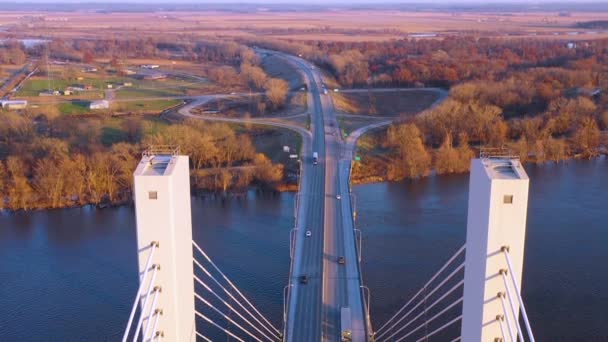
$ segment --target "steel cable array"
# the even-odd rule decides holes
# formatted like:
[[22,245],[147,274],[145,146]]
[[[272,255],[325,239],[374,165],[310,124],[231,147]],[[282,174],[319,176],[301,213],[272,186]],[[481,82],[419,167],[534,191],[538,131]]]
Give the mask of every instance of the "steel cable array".
[[[203,258],[194,257],[193,261],[198,271],[202,272],[200,276],[195,274],[194,279],[197,288],[194,295],[198,303],[211,310],[209,312],[198,309],[196,315],[210,325],[231,337],[240,341],[246,340],[251,341],[280,341],[282,336],[280,332],[270,322],[234,284],[193,240],[193,246]],[[203,333],[202,329],[197,328],[197,336],[205,340],[210,340]]]

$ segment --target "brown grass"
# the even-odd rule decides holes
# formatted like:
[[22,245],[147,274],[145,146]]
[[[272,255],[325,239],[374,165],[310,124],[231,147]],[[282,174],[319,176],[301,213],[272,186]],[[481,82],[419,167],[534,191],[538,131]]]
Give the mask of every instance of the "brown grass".
[[336,110],[343,113],[375,116],[400,117],[405,117],[414,115],[428,108],[433,102],[437,100],[438,95],[434,92],[425,90],[415,90],[406,92],[398,91],[353,93],[331,93]]

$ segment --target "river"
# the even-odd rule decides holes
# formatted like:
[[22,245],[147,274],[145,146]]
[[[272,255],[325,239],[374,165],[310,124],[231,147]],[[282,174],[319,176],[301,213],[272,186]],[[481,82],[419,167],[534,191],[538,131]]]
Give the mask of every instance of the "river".
[[[133,207],[124,207],[102,209],[86,208],[0,214],[0,341],[113,341],[119,339],[126,322],[137,284],[137,277]],[[526,166],[531,182],[523,284],[523,294],[538,341],[607,341],[608,274],[605,264],[608,254],[608,159],[591,161],[575,161],[558,165]],[[383,183],[355,186],[358,210],[357,225],[363,230],[363,278],[371,290],[373,324],[377,328],[437,270],[464,242],[465,235],[468,176],[436,176],[415,182]],[[246,197],[223,200],[209,198],[193,200],[193,236],[214,260],[278,327],[282,323],[282,292],[289,271],[288,238],[293,221],[293,193],[263,194],[250,191]]]

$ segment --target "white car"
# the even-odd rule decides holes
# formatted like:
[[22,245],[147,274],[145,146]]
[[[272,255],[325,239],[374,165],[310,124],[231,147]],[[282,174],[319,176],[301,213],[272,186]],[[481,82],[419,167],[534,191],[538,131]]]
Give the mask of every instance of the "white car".
[[312,234],[310,230],[306,231],[306,237],[310,237]]
[[337,200],[341,200],[341,195],[338,194],[336,197]]

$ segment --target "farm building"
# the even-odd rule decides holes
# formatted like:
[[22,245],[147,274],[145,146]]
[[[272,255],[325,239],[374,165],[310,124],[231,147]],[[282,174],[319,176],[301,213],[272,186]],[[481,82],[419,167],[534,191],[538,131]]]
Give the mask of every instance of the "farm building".
[[23,109],[27,107],[27,101],[25,100],[2,100],[1,103],[3,109],[13,110],[18,109]]
[[60,92],[56,90],[47,90],[39,93],[39,96],[56,96],[60,95]]
[[144,75],[143,79],[146,80],[157,80],[166,79],[167,77],[167,75],[166,74],[156,73],[152,73],[154,74]]
[[109,107],[109,101],[105,100],[97,100],[99,101],[94,101],[90,103],[89,108],[90,109],[94,110],[95,109],[108,109]]

